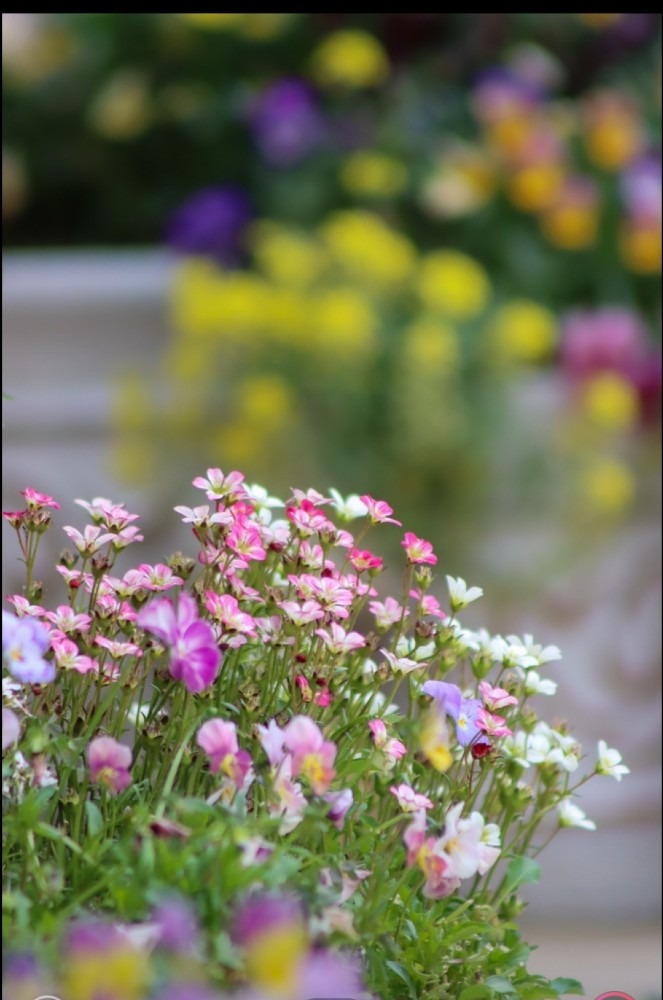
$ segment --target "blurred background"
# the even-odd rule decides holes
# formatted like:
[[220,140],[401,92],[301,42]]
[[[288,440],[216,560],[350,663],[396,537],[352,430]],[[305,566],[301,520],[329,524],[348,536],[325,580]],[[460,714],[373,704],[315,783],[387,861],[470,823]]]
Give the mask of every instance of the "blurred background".
[[[588,997],[617,987],[643,1000],[660,997],[660,733],[661,75],[660,19],[654,14],[7,14],[3,14],[4,445],[3,507],[14,510],[26,484],[53,494],[63,504],[58,526],[76,518],[75,497],[111,496],[143,514],[142,559],[153,562],[189,542],[171,508],[191,501],[190,478],[209,467],[238,468],[282,497],[294,486],[371,494],[388,500],[409,529],[434,541],[442,570],[482,585],[487,595],[466,620],[502,633],[526,632],[563,648],[554,711],[566,716],[591,756],[599,737],[620,748],[632,772],[618,789],[606,778],[589,786],[582,803],[600,831],[566,831],[549,849],[525,919],[540,944],[532,968],[584,980]],[[65,598],[48,567],[65,543],[52,531],[42,554],[47,600]],[[11,529],[3,523],[5,594],[21,587]],[[389,556],[398,567],[398,533]]]

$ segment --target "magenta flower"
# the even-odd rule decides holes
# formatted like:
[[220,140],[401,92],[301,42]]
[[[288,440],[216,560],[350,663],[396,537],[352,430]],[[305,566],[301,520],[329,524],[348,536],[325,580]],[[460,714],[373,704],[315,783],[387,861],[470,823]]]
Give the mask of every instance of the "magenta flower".
[[405,549],[409,562],[415,564],[426,564],[435,565],[437,562],[437,557],[433,552],[433,547],[431,543],[423,539],[419,538],[411,532],[406,532],[403,540],[401,544]]
[[357,572],[361,573],[367,570],[381,570],[383,567],[383,560],[379,557],[375,555],[368,550],[360,550],[354,547],[349,554],[350,561]]
[[3,662],[9,672],[15,679],[24,683],[37,684],[47,683],[53,680],[56,672],[53,663],[46,661],[44,655],[50,646],[47,628],[33,617],[18,618],[3,610],[2,617],[2,638]]
[[626,308],[607,307],[591,311],[579,311],[568,314],[563,322],[561,351],[563,366],[572,377],[586,378],[600,371],[614,371],[628,378],[640,366],[649,353],[649,345],[647,331],[637,315]]
[[21,495],[25,498],[30,509],[39,509],[43,507],[50,507],[59,510],[61,506],[51,496],[37,491],[27,486],[24,491],[20,491]]
[[492,687],[487,680],[483,680],[478,684],[479,692],[487,708],[492,711],[511,705],[518,705],[518,699],[503,688],[496,687]]
[[170,670],[173,677],[183,682],[190,692],[197,693],[210,686],[216,678],[220,665],[221,657],[211,626],[198,618],[196,601],[187,594],[180,594],[177,610],[170,599],[155,600],[140,612],[137,619],[139,626],[154,634],[169,647],[171,654]]
[[204,723],[198,732],[196,741],[210,758],[210,770],[214,773],[222,772],[234,782],[237,787],[241,787],[251,767],[251,759],[248,753],[239,749],[236,727],[234,723],[217,718]]
[[392,523],[400,527],[402,523],[392,517],[393,510],[389,504],[384,501],[376,500],[369,495],[361,495],[360,500],[368,508],[368,517],[373,524],[382,523]]
[[98,737],[90,743],[87,753],[91,781],[105,786],[111,795],[115,795],[127,788],[131,782],[130,768],[132,756],[129,748],[121,744],[112,737]]

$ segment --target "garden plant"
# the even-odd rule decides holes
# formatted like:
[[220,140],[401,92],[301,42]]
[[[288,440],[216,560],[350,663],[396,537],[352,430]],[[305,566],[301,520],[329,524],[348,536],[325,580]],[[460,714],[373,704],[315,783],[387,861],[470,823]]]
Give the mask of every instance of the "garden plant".
[[[191,550],[154,565],[125,562],[142,539],[135,514],[105,497],[76,501],[88,522],[62,526],[71,546],[59,558],[63,595],[47,602],[37,577],[39,541],[61,515],[57,500],[30,488],[23,489],[24,509],[3,514],[15,529],[27,575],[23,592],[9,597],[12,611],[3,611],[3,892],[4,990],[14,1000],[49,995],[74,1000],[162,1000],[368,998],[387,1000],[541,1000],[583,992],[573,978],[546,979],[527,971],[531,947],[520,937],[521,886],[539,880],[539,853],[565,827],[595,828],[577,801],[580,788],[592,777],[621,779],[628,769],[604,741],[586,756],[565,723],[540,720],[537,707],[555,694],[561,652],[528,636],[495,635],[463,626],[464,609],[483,596],[435,554],[433,543],[405,530],[388,503],[372,497],[294,489],[282,502],[235,471],[210,468],[192,484],[202,495],[174,508],[191,531]],[[386,566],[376,551],[388,531],[401,537],[403,569]]]

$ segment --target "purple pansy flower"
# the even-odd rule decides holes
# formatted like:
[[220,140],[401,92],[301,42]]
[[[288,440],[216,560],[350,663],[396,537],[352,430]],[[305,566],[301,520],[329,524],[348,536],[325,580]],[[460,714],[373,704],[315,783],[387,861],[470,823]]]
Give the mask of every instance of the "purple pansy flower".
[[440,681],[427,681],[422,688],[423,692],[431,696],[444,711],[448,715],[453,719],[456,725],[456,735],[459,743],[464,747],[474,742],[487,742],[485,735],[477,724],[479,713],[483,706],[481,699],[468,699],[464,698],[460,689],[456,685]]
[[139,613],[137,620],[140,627],[153,633],[169,647],[171,654],[170,672],[174,678],[182,681],[190,692],[197,693],[210,686],[216,678],[220,665],[221,657],[212,628],[208,623],[199,619],[196,601],[187,594],[180,594],[177,610],[170,599],[155,600]]
[[130,749],[111,737],[103,736],[97,738],[90,743],[87,753],[91,782],[103,784],[111,794],[115,795],[127,788],[131,783],[130,769],[132,757]]
[[253,217],[253,211],[248,197],[242,189],[233,186],[205,188],[183,203],[171,218],[167,226],[166,241],[173,248],[186,253],[210,256],[224,266],[235,267],[241,263],[243,252],[243,238],[245,229]]
[[2,633],[3,663],[14,678],[24,683],[37,684],[47,683],[53,680],[56,672],[54,664],[45,660],[44,656],[50,645],[48,633],[45,627],[35,619],[30,617],[19,618],[3,610],[2,619]]
[[266,161],[277,167],[287,167],[297,162],[314,149],[320,142],[324,133],[322,119],[313,93],[305,82],[297,79],[283,79],[268,87],[250,106],[248,115],[251,132],[260,152]]

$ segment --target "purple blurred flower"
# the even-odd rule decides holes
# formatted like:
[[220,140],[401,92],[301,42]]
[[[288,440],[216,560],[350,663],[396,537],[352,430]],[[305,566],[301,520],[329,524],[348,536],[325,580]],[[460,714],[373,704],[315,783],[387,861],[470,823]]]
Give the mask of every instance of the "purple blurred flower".
[[486,69],[477,77],[472,92],[472,104],[475,112],[482,122],[491,122],[530,109],[542,99],[545,95],[541,87],[506,67],[497,66]]
[[480,742],[488,742],[484,734],[477,724],[479,713],[483,706],[480,699],[467,699],[463,697],[460,688],[453,684],[439,681],[428,681],[422,686],[422,691],[432,697],[444,712],[452,718],[456,725],[456,735],[459,743],[463,746],[467,746],[475,741]]
[[192,908],[185,900],[175,897],[162,900],[154,909],[152,919],[158,926],[159,932],[158,944],[165,949],[180,954],[188,954],[195,950],[198,943],[198,926],[195,914]]
[[242,261],[244,231],[253,218],[253,210],[245,192],[238,187],[228,186],[203,189],[195,194],[177,209],[167,224],[166,241],[173,248],[189,254],[210,256],[223,265],[229,267],[238,266]]
[[129,748],[121,744],[112,737],[98,737],[89,744],[87,755],[91,782],[103,784],[111,794],[115,795],[127,788],[131,782],[130,768],[132,756]]
[[212,628],[208,623],[199,619],[196,601],[187,594],[180,594],[177,610],[170,599],[155,600],[138,614],[137,622],[141,628],[153,633],[169,647],[171,652],[170,672],[174,678],[182,681],[190,692],[195,693],[202,691],[213,683],[218,673],[221,657]]
[[346,815],[353,803],[353,792],[349,787],[340,791],[327,793],[324,797],[326,801],[330,804],[330,809],[328,813],[328,818],[339,830],[343,829]]
[[662,179],[660,155],[651,154],[638,160],[627,169],[622,178],[621,184],[622,194],[629,216],[641,223],[657,223],[661,221],[662,191]]
[[304,1000],[315,997],[328,997],[349,998],[364,994],[364,986],[358,962],[348,956],[328,950],[317,950],[307,957],[302,970],[297,1000]]
[[45,660],[44,655],[49,648],[50,643],[47,629],[39,622],[32,617],[18,618],[3,610],[2,619],[2,638],[3,662],[9,672],[15,679],[24,683],[37,684],[47,683],[53,680],[56,672],[54,664]]
[[635,370],[640,367],[649,354],[649,344],[646,330],[637,315],[625,308],[609,307],[591,311],[578,311],[568,314],[562,324],[561,358],[564,367],[571,376],[581,378],[587,377],[599,371],[610,370],[629,378]]
[[20,735],[20,725],[19,720],[15,713],[7,707],[3,706],[2,711],[2,749],[3,751],[12,744],[18,742]]
[[117,948],[123,939],[119,931],[111,924],[102,920],[86,920],[72,925],[67,933],[66,950],[68,954],[90,954],[110,952]]
[[249,124],[255,143],[265,160],[276,167],[288,167],[302,159],[319,144],[324,134],[323,123],[314,94],[305,82],[297,79],[284,79],[272,84],[253,101],[248,111]]
[[303,913],[300,903],[291,896],[283,896],[260,895],[251,898],[241,905],[234,917],[232,932],[232,938],[238,945],[245,946],[269,931],[281,927],[290,925],[294,926],[303,925]]

